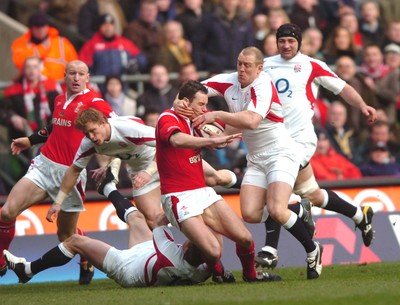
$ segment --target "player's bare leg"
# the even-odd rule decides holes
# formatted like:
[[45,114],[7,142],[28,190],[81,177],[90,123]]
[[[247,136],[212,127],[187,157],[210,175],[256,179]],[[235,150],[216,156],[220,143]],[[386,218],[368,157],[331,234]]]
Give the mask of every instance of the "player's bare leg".
[[11,221],[13,220],[24,211],[37,203],[44,201],[48,196],[46,192],[40,188],[30,180],[24,177],[15,184],[7,198],[6,201],[1,210],[1,220],[6,221]]
[[[8,249],[15,235],[15,225],[17,216],[21,214],[25,210],[37,203],[42,201],[47,198],[47,193],[38,187],[30,180],[26,178],[21,178],[13,187],[5,203],[0,211],[0,253]],[[6,275],[7,270],[7,266],[2,256],[0,259],[0,276]]]
[[[319,277],[322,269],[321,257],[322,253],[322,246],[312,240],[300,218],[293,212],[289,210],[287,204],[289,200],[292,190],[291,186],[284,182],[273,182],[268,185],[268,191],[263,190],[266,196],[263,200],[262,196],[263,192],[261,187],[246,184],[241,187],[241,207],[243,218],[247,221],[255,223],[259,222],[263,222],[267,219],[268,214],[278,223],[291,233],[303,246],[307,254],[307,260],[308,264],[307,271],[307,278],[311,279]],[[260,208],[264,202],[267,202],[267,211],[263,210],[262,214],[251,214],[254,213],[260,213]]]
[[150,228],[154,228],[154,222],[156,217],[161,211],[161,204],[160,199],[161,195],[160,188],[158,187],[142,195],[133,198],[136,206],[140,212],[144,215]]
[[[57,218],[57,225],[58,229],[57,234],[60,241],[63,241],[75,234],[82,236],[87,236],[84,232],[78,228],[77,229],[77,224],[80,212],[70,212],[60,211],[60,212]],[[80,269],[79,284],[84,285],[90,284],[94,274],[94,269],[93,265],[89,262],[87,257],[81,255],[80,260]]]
[[236,243],[236,253],[241,261],[243,273],[243,279],[248,282],[261,281],[274,281],[282,279],[278,276],[262,272],[260,273],[257,272],[254,266],[254,243],[253,238],[250,232],[239,217],[229,206],[224,200],[219,200],[204,211],[203,217],[207,225],[211,227],[214,231],[227,237]]

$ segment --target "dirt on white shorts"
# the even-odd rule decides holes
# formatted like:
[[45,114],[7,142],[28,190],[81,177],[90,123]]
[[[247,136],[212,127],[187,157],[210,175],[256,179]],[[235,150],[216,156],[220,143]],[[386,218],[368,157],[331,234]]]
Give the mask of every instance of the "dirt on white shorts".
[[213,188],[208,187],[180,192],[166,194],[161,196],[162,205],[165,213],[168,219],[172,225],[179,229],[180,228],[179,223],[180,223],[189,218],[203,214],[204,210],[216,202],[224,199],[219,195],[217,194]]
[[[68,168],[67,166],[53,162],[41,154],[31,160],[31,164],[27,172],[24,177],[30,180],[47,193],[53,201],[54,201],[58,193],[65,173]],[[87,178],[85,168],[80,174],[78,181],[69,194],[68,194],[63,203],[61,209],[66,212],[79,212],[84,210],[84,206],[83,204],[85,196],[85,190]]]

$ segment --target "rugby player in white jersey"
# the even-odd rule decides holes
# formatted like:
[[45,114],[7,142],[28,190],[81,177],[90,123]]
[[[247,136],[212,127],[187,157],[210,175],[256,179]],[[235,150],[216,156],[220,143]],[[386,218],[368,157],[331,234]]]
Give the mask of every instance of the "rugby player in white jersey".
[[[89,81],[89,71],[87,65],[81,61],[77,60],[67,63],[65,74],[66,93],[55,97],[52,118],[51,131],[48,135],[46,130],[41,130],[38,134],[34,134],[29,137],[14,139],[11,145],[12,154],[17,154],[35,144],[43,142],[41,137],[49,135],[39,155],[32,160],[31,165],[25,176],[14,185],[1,210],[1,220],[10,221],[14,219],[24,211],[33,205],[42,202],[49,197],[56,200],[64,173],[72,162],[76,152],[83,137],[83,133],[76,129],[73,123],[79,110],[86,107],[93,107],[98,109],[105,115],[110,117],[113,113],[110,105],[85,87]],[[57,220],[57,234],[60,241],[76,233],[79,214],[83,209],[83,203],[85,195],[86,175],[85,170],[80,176],[77,182],[72,188],[70,193],[65,196],[64,204]],[[88,266],[87,261],[81,260],[80,284],[89,284],[93,276],[93,267]]]
[[283,121],[282,106],[275,88],[269,76],[262,71],[263,59],[262,53],[256,47],[250,47],[242,50],[238,57],[237,64],[237,72],[228,74],[220,74],[202,82],[209,89],[208,96],[223,96],[227,102],[230,112],[218,111],[207,112],[193,120],[194,126],[203,125],[218,120],[227,124],[226,133],[230,132],[230,126],[242,131],[243,140],[248,150],[247,163],[247,170],[243,179],[240,192],[240,204],[242,216],[245,221],[252,223],[265,222],[269,216],[282,225],[302,244],[307,254],[307,279],[314,279],[320,276],[322,269],[322,246],[318,243],[313,241],[299,216],[288,208],[288,203],[300,165],[298,161],[294,147],[295,143],[285,128]]
[[129,235],[128,250],[119,250],[102,241],[75,234],[34,261],[28,263],[24,257],[16,257],[5,249],[3,254],[9,268],[15,272],[19,279],[19,283],[26,283],[39,273],[50,268],[65,265],[78,253],[85,256],[98,268],[107,274],[107,276],[123,287],[141,287],[160,286],[202,283],[212,275],[201,258],[201,252],[191,243],[187,241],[182,245],[178,245],[174,241],[171,229],[167,226],[168,222],[164,214],[159,214],[155,221],[153,233],[149,228],[143,215],[136,208],[131,205],[128,210],[117,210],[118,215],[125,215],[124,220],[129,226]]
[[[353,219],[357,228],[361,230],[363,241],[366,247],[370,245],[374,235],[371,223],[373,212],[370,206],[356,207],[341,198],[335,193],[329,190],[320,189],[315,179],[312,168],[309,162],[316,149],[317,139],[312,121],[314,113],[314,105],[320,85],[342,97],[347,103],[359,109],[366,117],[369,123],[376,121],[376,110],[365,103],[362,98],[353,88],[340,78],[323,62],[305,55],[300,52],[302,36],[300,28],[294,24],[284,24],[277,30],[276,37],[279,54],[264,59],[263,69],[272,79],[278,92],[282,106],[285,125],[291,136],[297,143],[296,151],[300,159],[301,170],[299,172],[294,189],[294,193],[311,201],[313,205],[342,214]],[[275,267],[277,262],[277,249],[280,226],[267,220],[266,227],[267,234],[266,245],[258,254],[256,262],[266,267]]]
[[[53,221],[61,209],[63,194],[68,194],[75,184],[82,170],[85,169],[91,158],[96,153],[114,158],[106,168],[94,171],[93,178],[100,181],[98,189],[99,193],[107,197],[116,206],[130,206],[131,202],[117,190],[118,176],[121,160],[126,162],[131,177],[133,190],[132,194],[135,205],[145,217],[151,229],[155,218],[161,212],[160,197],[160,187],[159,176],[155,159],[155,129],[144,124],[140,118],[129,116],[116,117],[108,119],[100,112],[90,107],[80,112],[75,121],[75,127],[82,131],[85,135],[75,156],[73,163],[68,169],[63,179],[58,197],[59,201],[55,201],[48,211],[47,220]],[[207,183],[212,186],[232,184],[232,180],[235,176],[230,170],[216,170],[203,161]],[[123,219],[123,215],[119,217]]]

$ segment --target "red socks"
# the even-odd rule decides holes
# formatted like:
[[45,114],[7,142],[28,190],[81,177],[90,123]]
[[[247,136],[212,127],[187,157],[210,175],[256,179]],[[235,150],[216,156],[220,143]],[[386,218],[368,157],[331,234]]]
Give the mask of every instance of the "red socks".
[[236,243],[236,253],[239,258],[241,262],[243,271],[243,275],[248,281],[252,281],[256,279],[256,274],[257,276],[256,270],[254,264],[255,252],[254,241],[252,241],[251,247],[247,248],[246,248]]
[[5,265],[5,261],[3,257],[3,250],[7,249],[8,250],[11,243],[14,237],[15,233],[15,224],[16,220],[14,220],[9,222],[4,221],[0,221],[0,267],[4,266]]
[[210,261],[210,260],[206,258],[202,255],[203,261],[207,264],[208,268],[212,273],[213,275],[218,276],[222,276],[224,272],[224,269],[219,258],[216,262]]

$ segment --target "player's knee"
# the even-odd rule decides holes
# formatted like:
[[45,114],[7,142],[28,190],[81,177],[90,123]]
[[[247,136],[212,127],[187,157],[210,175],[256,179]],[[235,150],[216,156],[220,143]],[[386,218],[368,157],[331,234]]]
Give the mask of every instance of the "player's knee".
[[242,212],[242,217],[245,222],[252,223],[259,223],[261,220],[261,215],[260,213],[248,212]]
[[272,207],[268,207],[269,216],[277,222],[282,224],[284,219],[285,219],[286,213],[286,208],[283,208],[279,206],[270,206]]
[[246,230],[244,231],[243,231],[241,236],[240,237],[236,242],[236,243],[245,248],[249,248],[251,245],[253,241],[253,238],[250,232],[251,231]]
[[77,245],[79,245],[82,239],[85,238],[85,237],[78,234],[73,234],[65,239],[63,242],[64,247],[66,247],[70,252],[75,253],[76,251]]
[[214,244],[216,245],[211,245],[208,250],[208,254],[210,258],[214,261],[215,261],[219,260],[222,255],[222,251],[220,245]]
[[264,212],[264,206],[259,208],[257,207],[253,207],[248,205],[246,206],[241,206],[241,214],[244,221],[248,223],[260,223]]
[[1,212],[1,220],[6,221],[10,221],[14,220],[17,216],[16,212],[11,209],[9,204],[6,204],[2,207]]

